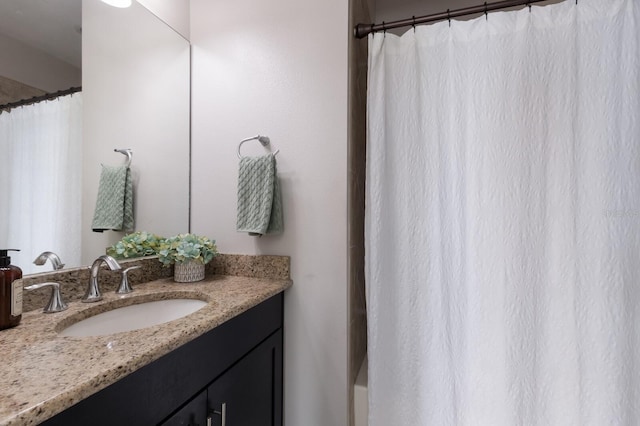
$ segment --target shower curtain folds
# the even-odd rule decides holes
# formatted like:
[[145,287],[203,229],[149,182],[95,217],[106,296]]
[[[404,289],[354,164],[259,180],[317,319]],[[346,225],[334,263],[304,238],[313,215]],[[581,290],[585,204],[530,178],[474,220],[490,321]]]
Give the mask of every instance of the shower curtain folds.
[[46,251],[55,251],[67,264],[79,265],[81,257],[81,234],[82,146],[82,93],[73,93],[51,100],[24,105],[0,114],[0,150],[2,162],[0,169],[0,182],[2,186],[2,201],[0,205],[0,246],[21,248],[20,252],[12,255],[12,263],[20,266],[25,274],[42,272],[43,268],[32,263],[37,254]]
[[369,425],[500,426],[640,425],[640,8],[639,0],[572,0],[558,4],[512,12],[500,12],[470,21],[419,26],[400,37],[390,34],[369,35],[368,120],[366,210],[366,267],[369,375]]

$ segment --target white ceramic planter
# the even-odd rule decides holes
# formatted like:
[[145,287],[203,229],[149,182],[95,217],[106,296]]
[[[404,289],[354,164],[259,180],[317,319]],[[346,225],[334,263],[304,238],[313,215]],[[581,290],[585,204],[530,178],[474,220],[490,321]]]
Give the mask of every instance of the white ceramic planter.
[[191,282],[196,282],[204,279],[205,275],[205,265],[199,262],[190,261],[179,264],[177,262],[174,266],[174,281],[186,283]]

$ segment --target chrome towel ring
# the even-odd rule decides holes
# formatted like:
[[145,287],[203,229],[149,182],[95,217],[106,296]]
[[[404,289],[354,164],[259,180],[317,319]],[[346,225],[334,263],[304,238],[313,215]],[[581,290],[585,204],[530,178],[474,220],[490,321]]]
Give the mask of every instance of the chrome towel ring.
[[114,149],[114,152],[118,152],[122,154],[127,156],[127,162],[126,166],[129,167],[130,167],[132,160],[132,150],[130,149]]
[[[262,145],[262,146],[266,147],[270,145],[270,141],[269,137],[265,136],[257,135],[252,137],[244,139],[239,143],[237,153],[238,158],[241,159],[243,158],[241,154],[241,146],[246,142],[253,140],[258,140]],[[279,151],[280,150],[276,150],[273,154],[275,156]]]

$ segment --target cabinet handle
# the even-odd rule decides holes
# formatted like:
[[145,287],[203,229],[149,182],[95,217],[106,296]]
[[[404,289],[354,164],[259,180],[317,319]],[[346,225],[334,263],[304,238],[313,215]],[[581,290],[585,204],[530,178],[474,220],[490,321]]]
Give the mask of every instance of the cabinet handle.
[[[222,403],[221,405],[221,409],[220,411],[214,410],[210,411],[214,414],[222,416],[221,417],[221,426],[226,426],[226,403]],[[207,420],[207,426],[212,426],[212,417],[208,415]]]

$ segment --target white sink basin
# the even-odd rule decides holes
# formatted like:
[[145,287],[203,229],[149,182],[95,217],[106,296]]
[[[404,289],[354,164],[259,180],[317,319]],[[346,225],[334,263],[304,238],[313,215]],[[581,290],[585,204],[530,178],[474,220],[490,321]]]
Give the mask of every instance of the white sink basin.
[[164,323],[181,318],[194,312],[205,306],[208,302],[192,299],[169,299],[136,304],[115,309],[95,315],[73,324],[60,331],[60,335],[67,336],[80,337],[97,336],[129,331],[140,329]]

